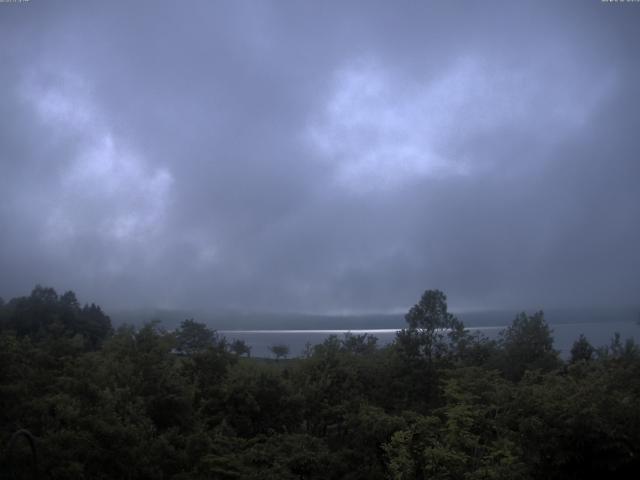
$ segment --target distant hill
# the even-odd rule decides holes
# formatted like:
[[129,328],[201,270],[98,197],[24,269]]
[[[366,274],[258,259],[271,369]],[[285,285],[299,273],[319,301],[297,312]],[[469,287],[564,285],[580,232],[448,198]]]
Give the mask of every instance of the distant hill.
[[[366,329],[401,328],[406,326],[403,314],[324,315],[285,313],[250,313],[234,311],[221,311],[152,309],[133,309],[129,310],[117,310],[108,312],[115,326],[125,323],[139,325],[156,319],[167,329],[176,328],[183,319],[192,318],[218,330],[287,329]],[[592,323],[638,321],[640,308],[626,308],[558,308],[545,310],[545,317],[550,324]],[[494,310],[492,311],[471,311],[455,313],[468,327],[509,325],[519,310]]]
[[115,310],[109,314],[115,326],[125,323],[136,325],[140,325],[146,322],[157,320],[167,329],[176,328],[183,319],[192,318],[218,330],[253,329],[334,329],[401,328],[405,325],[403,314],[341,315],[323,315],[288,313],[248,313],[233,311],[215,311],[211,312],[199,311],[159,309],[136,309],[132,310]]

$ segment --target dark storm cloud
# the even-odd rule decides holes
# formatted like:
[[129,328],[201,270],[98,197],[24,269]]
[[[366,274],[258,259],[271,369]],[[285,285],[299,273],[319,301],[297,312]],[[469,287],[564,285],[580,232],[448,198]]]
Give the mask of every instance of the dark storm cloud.
[[387,310],[409,306],[425,288],[444,288],[454,306],[477,307],[635,304],[640,286],[640,198],[638,61],[635,50],[640,5],[591,2],[380,2],[32,2],[0,5],[1,79],[0,180],[0,290],[5,297],[22,293],[38,282],[76,290],[80,296],[112,305],[212,306],[277,310],[336,311]]

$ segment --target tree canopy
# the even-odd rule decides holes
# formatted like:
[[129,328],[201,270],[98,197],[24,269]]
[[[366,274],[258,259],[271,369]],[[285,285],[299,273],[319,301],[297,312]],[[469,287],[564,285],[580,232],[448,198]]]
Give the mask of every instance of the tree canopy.
[[[636,478],[640,463],[640,350],[634,341],[615,336],[607,347],[593,348],[584,337],[578,338],[566,362],[554,351],[552,333],[541,312],[518,315],[497,340],[470,335],[447,308],[445,294],[429,289],[407,315],[408,326],[391,345],[380,346],[372,335],[329,336],[323,343],[308,347],[303,357],[287,359],[287,345],[272,345],[277,361],[247,357],[247,344],[227,341],[206,325],[188,318],[173,332],[154,321],[138,327],[123,324],[114,329],[100,307],[81,304],[71,291],[59,296],[52,288],[36,287],[31,294],[0,304],[0,478],[32,478],[32,467],[42,479],[305,479],[312,480],[541,479]],[[15,432],[27,430],[33,437],[39,462],[34,468],[28,442],[16,442],[10,453],[6,447]]]

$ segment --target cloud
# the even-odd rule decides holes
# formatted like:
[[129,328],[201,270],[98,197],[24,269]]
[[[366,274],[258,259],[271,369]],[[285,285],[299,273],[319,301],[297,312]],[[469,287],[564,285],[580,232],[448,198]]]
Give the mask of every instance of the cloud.
[[[50,160],[59,162],[56,174],[44,179],[46,190],[28,192],[24,201],[29,202],[41,195],[38,207],[38,217],[31,219],[38,224],[41,231],[39,248],[53,254],[71,255],[78,241],[97,240],[107,247],[101,256],[102,263],[92,262],[86,274],[95,275],[98,271],[107,274],[133,267],[132,258],[149,257],[151,251],[150,247],[164,232],[164,221],[173,179],[171,173],[165,168],[153,166],[114,135],[93,101],[86,81],[68,72],[59,75],[33,71],[23,84],[23,96],[34,112],[36,118],[48,132],[54,148],[61,143],[70,142],[76,146],[75,151],[67,157]],[[37,80],[46,77],[46,83]],[[132,249],[136,255],[127,254]]]
[[193,1],[187,6],[173,2],[131,4],[70,2],[63,8],[35,2],[4,10],[0,18],[1,72],[0,113],[9,120],[0,132],[0,271],[0,294],[6,297],[23,293],[38,282],[78,290],[78,295],[112,306],[137,305],[220,307],[266,310],[333,311],[400,310],[413,303],[425,288],[443,288],[460,307],[539,306],[634,303],[640,282],[638,168],[638,61],[633,50],[639,10],[598,4],[513,2],[491,4],[389,3],[262,3]]
[[[428,81],[404,76],[402,72],[394,72],[394,66],[377,65],[373,60],[356,60],[336,73],[334,90],[321,118],[310,126],[308,135],[311,146],[317,148],[319,159],[337,164],[337,182],[349,188],[360,191],[397,188],[408,181],[415,181],[425,177],[442,177],[483,173],[488,168],[506,168],[494,154],[492,159],[478,157],[473,144],[480,139],[489,138],[493,141],[517,129],[540,150],[547,149],[559,140],[559,135],[578,130],[586,124],[601,101],[613,88],[616,75],[612,72],[591,72],[570,82],[579,66],[565,65],[545,77],[540,65],[530,65],[525,69],[516,69],[479,58],[460,57]],[[545,78],[542,82],[530,82],[534,78]]]

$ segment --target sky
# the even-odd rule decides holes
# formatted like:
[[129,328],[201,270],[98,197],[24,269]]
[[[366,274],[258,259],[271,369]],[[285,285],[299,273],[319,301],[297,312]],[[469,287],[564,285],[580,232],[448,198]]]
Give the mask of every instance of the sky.
[[198,308],[327,313],[406,311],[426,289],[442,289],[455,309],[640,305],[640,3],[586,1],[363,1],[63,1],[25,0],[0,6],[0,296],[6,299],[28,293],[37,283],[76,292],[81,301],[95,301],[106,307]]

